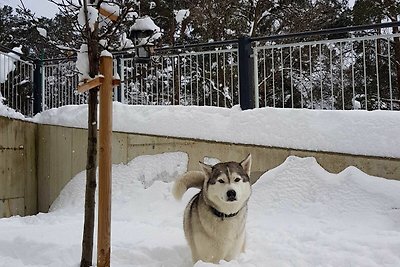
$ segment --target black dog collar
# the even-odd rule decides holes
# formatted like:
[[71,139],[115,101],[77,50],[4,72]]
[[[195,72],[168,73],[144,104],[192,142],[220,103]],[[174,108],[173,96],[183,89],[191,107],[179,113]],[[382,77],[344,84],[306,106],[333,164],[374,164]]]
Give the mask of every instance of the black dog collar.
[[211,208],[211,209],[214,215],[215,215],[220,218],[222,219],[220,220],[224,220],[224,218],[228,218],[236,216],[239,212],[239,211],[235,213],[229,214],[227,214],[223,213],[212,207]]

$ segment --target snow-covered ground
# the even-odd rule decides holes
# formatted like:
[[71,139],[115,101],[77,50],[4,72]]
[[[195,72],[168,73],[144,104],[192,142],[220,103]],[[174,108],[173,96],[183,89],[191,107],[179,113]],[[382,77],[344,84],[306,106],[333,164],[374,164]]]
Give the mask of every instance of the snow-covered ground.
[[[273,267],[298,266],[391,266],[396,267],[400,265],[400,182],[369,176],[352,167],[337,175],[328,173],[320,167],[313,158],[289,157],[283,164],[263,175],[253,186],[253,193],[249,203],[247,251],[236,260],[229,262],[220,262],[221,266],[268,266]],[[183,235],[182,216],[185,205],[196,190],[192,189],[184,197],[182,202],[175,201],[171,194],[172,181],[186,169],[188,157],[183,153],[169,153],[159,155],[138,157],[126,165],[113,165],[112,241],[112,252],[111,265],[115,267],[140,266],[191,267],[191,256]],[[83,172],[72,179],[52,206],[51,212],[34,216],[0,219],[0,266],[8,267],[33,266],[54,266],[66,267],[79,266],[83,218],[84,186],[85,176]],[[195,267],[215,265],[198,262]]]
[[[400,182],[366,175],[352,166],[338,174],[331,174],[322,169],[313,158],[289,157],[283,164],[263,175],[254,186],[249,206],[247,251],[237,260],[230,262],[221,262],[221,266],[301,266],[400,266]],[[130,106],[114,103],[114,129],[119,131],[178,136],[241,143],[394,157],[400,157],[400,113],[384,111],[326,111],[290,110],[267,108],[243,111],[236,107],[230,109],[207,107],[168,107]],[[187,169],[187,154],[181,153],[138,157],[126,165],[113,165],[112,255],[112,267],[135,266],[191,267],[190,252],[183,235],[182,216],[185,205],[196,190],[190,190],[181,202],[175,202],[170,192],[173,180]],[[83,219],[84,171],[72,179],[52,206],[51,212],[34,216],[0,219],[0,267],[38,266],[79,266]],[[87,122],[87,106],[69,106],[43,112],[32,119],[36,122],[79,127],[85,127]],[[0,115],[21,118],[20,114],[6,108],[0,102]],[[195,266],[214,266],[199,261]]]

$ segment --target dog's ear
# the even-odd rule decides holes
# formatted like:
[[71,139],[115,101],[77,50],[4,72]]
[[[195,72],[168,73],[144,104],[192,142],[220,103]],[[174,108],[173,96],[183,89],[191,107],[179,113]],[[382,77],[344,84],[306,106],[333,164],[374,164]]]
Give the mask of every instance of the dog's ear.
[[241,162],[240,163],[240,164],[249,177],[250,177],[251,167],[252,161],[251,154],[250,154]]
[[202,162],[199,162],[199,164],[201,167],[207,178],[211,177],[212,170],[212,166],[206,164]]

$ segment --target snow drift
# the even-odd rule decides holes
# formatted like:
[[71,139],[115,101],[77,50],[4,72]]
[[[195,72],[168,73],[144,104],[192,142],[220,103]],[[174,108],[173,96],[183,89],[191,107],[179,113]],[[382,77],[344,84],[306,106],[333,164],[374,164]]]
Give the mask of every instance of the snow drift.
[[[400,182],[366,175],[352,166],[339,174],[328,173],[312,158],[289,157],[283,164],[263,175],[253,186],[253,193],[249,203],[249,214],[247,228],[248,237],[247,250],[239,259],[229,262],[221,262],[221,266],[277,266],[400,266],[400,258],[398,251],[400,244]],[[160,155],[139,157],[125,165],[113,165],[112,258],[112,267],[139,266],[190,267],[191,263],[190,251],[185,242],[182,226],[182,218],[184,207],[196,190],[192,189],[185,195],[182,202],[176,202],[170,192],[174,178],[187,168],[187,155],[183,153],[167,153]],[[84,175],[82,172],[70,181],[54,204],[50,213],[35,216],[0,219],[0,266],[77,266],[80,258],[80,248],[83,220],[83,207]],[[199,262],[195,266],[216,266],[208,263]]]

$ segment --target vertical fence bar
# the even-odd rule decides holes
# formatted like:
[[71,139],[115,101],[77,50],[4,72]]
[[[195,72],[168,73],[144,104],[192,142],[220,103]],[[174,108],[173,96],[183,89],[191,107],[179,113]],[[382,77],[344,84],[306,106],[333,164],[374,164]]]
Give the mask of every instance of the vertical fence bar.
[[159,104],[163,105],[169,102],[167,100],[166,102],[164,95],[165,97],[164,80],[164,58],[162,55],[160,58],[161,63],[160,61],[161,67],[160,71],[161,79],[161,103]]
[[[355,100],[356,102],[355,96],[356,98],[355,89],[355,76],[354,78],[355,72],[355,64],[356,58],[354,51],[354,42],[352,42],[351,45],[352,64],[352,93],[354,101],[353,105],[355,105]],[[353,109],[357,108],[353,106]]]
[[219,103],[221,102],[219,102],[220,98],[219,100],[220,95],[219,90],[220,90],[219,81],[219,53],[217,53],[219,52],[215,53],[216,61],[216,95],[217,93],[216,99],[217,103],[216,106],[219,107]]
[[363,49],[363,65],[364,83],[364,89],[365,105],[365,109],[368,110],[368,106],[367,89],[367,82],[366,65],[366,61],[365,44],[365,40],[362,41]]
[[320,89],[320,106],[321,104],[320,108],[323,109],[324,105],[323,88],[323,77],[322,60],[322,44],[319,44],[319,65],[320,71],[319,69]]
[[303,80],[304,80],[303,76],[302,61],[302,47],[300,44],[299,49],[299,62],[300,78],[300,85],[301,83],[300,94],[301,108],[304,108],[303,103],[304,102],[303,97],[303,89],[304,85]]
[[175,60],[173,56],[171,56],[172,75],[172,89],[171,87],[172,91],[172,105],[176,105],[175,100],[175,90],[176,92],[175,85],[176,87],[175,82]]
[[272,90],[273,96],[272,94],[273,101],[273,105],[274,109],[276,107],[275,92],[275,65],[274,52],[274,48],[272,48],[271,51],[272,56],[271,57],[271,62],[272,60],[271,64],[272,76]]
[[157,94],[157,105],[161,105],[162,103],[162,94],[160,94],[160,86],[159,84],[160,74],[162,74],[161,70],[162,69],[158,70],[157,66],[159,66],[161,58],[158,58],[157,62],[153,62],[152,64],[154,65],[155,73],[155,78]]
[[206,80],[205,63],[205,55],[203,52],[202,59],[203,57],[202,63],[203,67],[202,71],[203,69],[203,75],[202,73],[203,79],[202,77],[203,83],[203,105],[206,105]]
[[264,105],[266,108],[267,104],[267,69],[268,65],[267,67],[266,49],[263,49],[263,61],[264,67],[263,71],[264,92]]
[[259,72],[258,63],[258,54],[259,50],[258,49],[254,49],[253,52],[253,68],[254,78],[253,82],[254,86],[254,106],[255,108],[259,108],[259,85],[258,83],[259,77],[258,70]]
[[222,66],[223,70],[223,91],[224,103],[224,107],[227,107],[227,99],[228,91],[226,85],[226,52],[223,52],[223,68]]
[[209,69],[210,73],[209,77],[210,85],[210,106],[213,106],[212,99],[213,99],[212,94],[213,85],[212,76],[212,55],[213,54],[209,53]]
[[124,81],[123,76],[124,78],[123,71],[123,65],[121,57],[118,57],[116,58],[117,62],[117,72],[120,78],[121,83],[120,84],[117,88],[116,90],[117,98],[116,96],[117,101],[123,103],[123,99],[122,95],[124,94],[124,89],[123,89],[125,85],[124,86]]
[[291,96],[291,108],[294,108],[294,95],[293,78],[293,61],[292,56],[293,48],[291,47],[289,48],[290,66],[290,80]]
[[391,65],[391,50],[390,41],[391,40],[387,39],[388,43],[388,70],[389,86],[390,104],[390,109],[393,110],[393,100],[392,83]]
[[375,55],[376,73],[376,77],[377,91],[378,105],[378,109],[381,109],[380,89],[379,78],[379,62],[378,45],[378,41],[379,40],[375,39]]
[[198,107],[199,105],[199,96],[200,98],[199,93],[199,71],[200,73],[199,67],[200,69],[199,64],[199,56],[200,55],[196,54],[196,102]]
[[312,73],[313,75],[312,70],[312,48],[310,44],[309,46],[309,60],[310,76],[310,85],[311,101],[311,109],[314,109],[313,90],[313,78]]
[[181,89],[182,85],[181,72],[181,62],[179,54],[177,57],[177,72],[178,76],[177,78],[178,86],[177,84],[178,89],[177,93],[178,93],[177,97],[178,103],[176,104],[180,105],[181,103]]
[[43,98],[44,97],[43,90],[43,63],[41,60],[37,60],[33,63],[35,64],[34,77],[33,75],[34,85],[33,89],[34,91],[33,97],[34,99],[33,110],[33,114],[41,113],[39,112],[43,111]]
[[334,87],[333,66],[333,57],[332,53],[333,47],[331,47],[329,48],[330,64],[330,72],[331,88],[331,108],[333,111],[334,107],[334,101],[335,103],[334,96]]
[[282,91],[282,108],[285,108],[285,100],[284,83],[284,59],[283,54],[283,50],[282,46],[280,50],[281,54],[281,83],[282,89],[281,87]]
[[255,107],[254,98],[254,90],[255,92],[252,76],[253,78],[253,70],[251,62],[251,51],[252,53],[251,44],[251,39],[248,37],[240,37],[239,40],[239,49],[238,47],[239,55],[239,83],[240,101],[240,105],[243,110],[251,109]]
[[232,101],[232,105],[236,104],[234,102],[234,78],[233,80],[234,72],[233,70],[234,62],[233,52],[231,52],[230,55],[231,56],[230,61],[230,70],[231,74],[230,81],[231,89]]
[[183,56],[182,58],[183,70],[183,74],[181,75],[183,84],[184,96],[184,105],[187,105],[188,102],[187,97],[187,73],[186,69],[187,63],[186,56]]
[[190,63],[189,61],[190,66],[189,64],[190,81],[190,105],[193,105],[193,72],[192,68],[193,70],[193,65],[192,60],[193,56],[191,55],[189,55]]
[[343,46],[341,41],[340,43],[340,54],[341,70],[341,85],[342,101],[342,110],[346,109],[345,108],[345,100],[344,83],[344,78],[343,61]]

